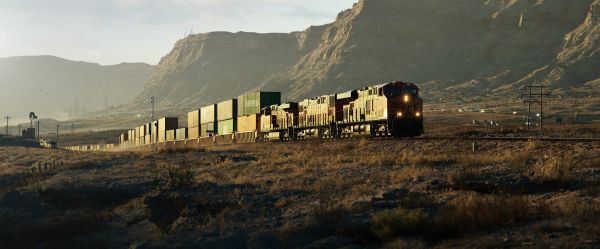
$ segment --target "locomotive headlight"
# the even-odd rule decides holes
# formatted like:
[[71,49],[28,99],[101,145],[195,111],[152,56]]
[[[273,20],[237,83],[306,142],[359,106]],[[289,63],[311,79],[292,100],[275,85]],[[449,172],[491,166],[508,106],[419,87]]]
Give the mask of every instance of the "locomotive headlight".
[[406,104],[407,103],[410,101],[410,96],[408,95],[404,95],[403,100]]
[[403,115],[403,113],[401,112],[397,112],[397,117],[402,117]]

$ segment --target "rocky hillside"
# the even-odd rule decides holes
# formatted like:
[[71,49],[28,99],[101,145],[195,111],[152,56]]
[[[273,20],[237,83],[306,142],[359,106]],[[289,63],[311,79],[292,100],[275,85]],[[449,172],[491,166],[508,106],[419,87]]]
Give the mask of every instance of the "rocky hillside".
[[104,66],[93,63],[71,61],[51,56],[28,56],[22,57],[0,58],[0,100],[0,113],[9,114],[20,121],[27,118],[30,111],[34,111],[41,117],[66,118],[70,116],[77,116],[86,112],[130,102],[133,98],[143,90],[144,83],[152,73],[153,66],[139,63]]
[[540,82],[549,83],[558,93],[587,94],[597,88],[600,71],[592,69],[600,64],[598,40],[600,0],[485,0],[360,0],[352,9],[341,12],[333,23],[289,34],[215,33],[193,35],[177,42],[172,52],[163,58],[156,71],[135,103],[145,102],[153,94],[163,106],[187,104],[194,105],[209,103],[253,89],[276,90],[283,91],[288,100],[292,100],[386,81],[399,80],[412,81],[420,84],[428,95],[452,96],[509,93],[525,84]]

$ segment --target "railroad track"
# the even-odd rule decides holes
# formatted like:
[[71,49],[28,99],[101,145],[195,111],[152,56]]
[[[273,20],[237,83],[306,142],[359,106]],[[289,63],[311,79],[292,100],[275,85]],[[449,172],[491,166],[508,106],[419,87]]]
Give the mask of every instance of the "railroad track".
[[596,141],[600,142],[600,138],[563,138],[541,137],[466,137],[444,136],[424,136],[418,137],[412,139],[421,140],[487,140],[510,141],[526,141],[530,140],[547,141],[572,141],[577,142]]
[[[429,140],[433,141],[437,140],[441,141],[446,140],[473,141],[471,142],[480,141],[527,141],[531,140],[555,142],[600,142],[600,138],[563,138],[541,137],[471,137],[449,136],[428,136],[424,136],[409,138],[381,137],[362,137],[371,140],[378,141],[394,141],[392,140],[400,141],[423,140]],[[173,147],[165,146],[165,144],[151,146],[147,145],[130,148],[123,150],[116,150],[119,151],[137,150],[139,151],[160,149],[175,148],[178,146]],[[262,142],[257,143],[302,143],[304,140],[272,140],[274,141]],[[349,137],[351,138],[322,139],[325,141],[349,141],[362,138],[360,137]],[[203,145],[193,146],[189,148],[210,147],[217,147],[231,145],[234,143],[228,143],[224,144],[216,144],[204,146]],[[257,142],[239,143],[239,145],[256,143]],[[317,137],[309,140],[318,139]],[[110,150],[101,150],[105,152]]]

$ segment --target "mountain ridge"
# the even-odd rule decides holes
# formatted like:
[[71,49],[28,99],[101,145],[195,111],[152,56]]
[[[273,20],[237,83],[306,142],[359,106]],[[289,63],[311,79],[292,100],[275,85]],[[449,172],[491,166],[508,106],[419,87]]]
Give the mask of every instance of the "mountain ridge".
[[[243,32],[233,33],[220,32],[191,35],[177,42],[173,50],[161,60],[145,89],[134,101],[132,107],[138,107],[151,96],[156,96],[161,106],[196,106],[234,97],[243,92],[257,89],[283,91],[285,100],[293,100],[361,87],[369,84],[400,80],[415,82],[422,87],[425,97],[476,96],[482,94],[509,94],[527,84],[539,82],[543,79],[558,93],[576,94],[576,89],[583,94],[595,89],[588,82],[594,82],[600,75],[589,68],[600,64],[597,54],[598,17],[600,0],[576,0],[572,1],[548,0],[489,0],[485,1],[465,0],[448,1],[438,0],[360,0],[351,9],[340,12],[333,23],[310,27],[300,32],[263,34]],[[562,70],[568,75],[555,81]],[[556,64],[570,69],[558,69]],[[571,62],[559,58],[571,58]]]
[[11,90],[0,92],[0,113],[9,114],[16,118],[20,116],[24,118],[32,111],[36,112],[40,117],[48,117],[63,119],[80,115],[86,112],[128,103],[138,94],[142,91],[146,80],[151,74],[154,67],[144,63],[122,63],[114,65],[101,65],[97,63],[74,61],[50,55],[40,56],[21,56],[0,58],[0,87]]

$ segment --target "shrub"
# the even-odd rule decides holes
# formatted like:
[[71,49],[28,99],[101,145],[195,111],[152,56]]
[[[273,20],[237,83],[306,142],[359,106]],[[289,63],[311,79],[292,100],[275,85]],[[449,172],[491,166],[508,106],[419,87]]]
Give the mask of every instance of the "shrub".
[[194,173],[190,167],[181,166],[177,166],[169,163],[164,163],[161,167],[167,174],[167,184],[169,188],[178,189],[188,187],[193,184],[195,178]]
[[532,151],[538,149],[542,146],[540,140],[536,139],[529,139],[527,144],[526,149],[528,151]]
[[398,239],[385,244],[383,247],[385,249],[423,249],[428,247],[422,242],[418,240],[406,240]]
[[535,180],[540,182],[563,183],[569,182],[572,178],[572,159],[568,158],[563,158],[552,156],[545,156],[543,160],[538,161],[533,168],[533,173]]
[[325,204],[314,205],[311,215],[312,220],[321,224],[328,225],[332,225],[338,223],[343,217],[346,212],[343,208],[339,206],[334,204],[329,203]]
[[464,188],[466,184],[467,184],[471,181],[476,180],[478,176],[478,172],[474,169],[465,167],[460,167],[462,168],[455,169],[447,173],[447,180],[450,185],[455,188],[458,189]]
[[396,209],[388,210],[377,213],[373,216],[373,233],[378,236],[382,240],[387,241],[395,237],[403,235],[418,235],[423,232],[427,224],[427,215],[420,209],[410,209],[398,208]]
[[501,227],[510,224],[523,221],[527,218],[531,211],[532,207],[526,198],[520,197],[489,195],[484,196],[475,194],[469,194],[460,197],[452,201],[437,214],[434,223],[433,235],[446,237],[453,236],[460,236],[468,231],[474,230],[487,229],[487,230]]

